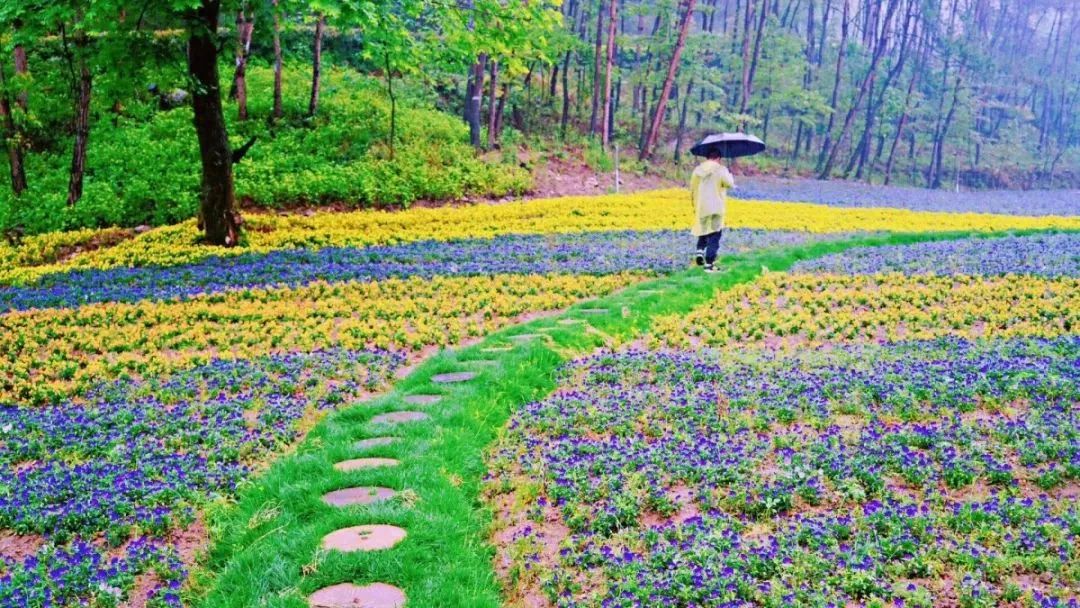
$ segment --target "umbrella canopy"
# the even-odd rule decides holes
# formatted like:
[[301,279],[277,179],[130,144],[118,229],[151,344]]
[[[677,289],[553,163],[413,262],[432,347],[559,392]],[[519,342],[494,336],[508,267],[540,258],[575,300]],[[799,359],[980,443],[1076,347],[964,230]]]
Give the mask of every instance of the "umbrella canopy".
[[690,152],[697,156],[709,156],[716,153],[725,158],[732,158],[757,154],[765,149],[765,143],[755,136],[741,133],[721,133],[707,136],[700,142],[691,148]]

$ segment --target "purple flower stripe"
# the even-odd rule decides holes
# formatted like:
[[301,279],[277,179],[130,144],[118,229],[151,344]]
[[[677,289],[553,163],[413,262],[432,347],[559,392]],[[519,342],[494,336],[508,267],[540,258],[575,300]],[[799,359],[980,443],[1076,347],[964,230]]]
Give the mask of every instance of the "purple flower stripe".
[[[212,257],[193,264],[171,267],[118,268],[107,270],[76,270],[47,276],[26,287],[0,287],[0,311],[69,306],[95,302],[180,299],[206,293],[276,286],[296,286],[318,281],[369,281],[395,277],[468,276],[498,274],[606,274],[628,271],[667,273],[687,266],[693,246],[686,232],[677,231],[615,232],[544,235],[512,235],[452,242],[421,241],[406,244],[363,248],[292,249],[230,257]],[[791,232],[732,230],[721,240],[721,255],[801,244],[838,236]]]
[[1023,274],[1049,277],[1080,276],[1080,234],[1064,234],[993,238],[978,238],[961,240],[851,249],[844,252],[797,263],[792,270],[798,272],[851,274],[872,274],[886,272],[898,272],[910,275],[921,274],[952,275],[990,275]]
[[1041,216],[1051,215],[1072,216],[1080,215],[1080,190],[1001,190],[958,192],[907,187],[871,185],[839,180],[787,179],[764,177],[736,178],[737,188],[732,191],[732,195],[739,198],[784,201],[801,201],[840,207],[886,207],[925,211]]

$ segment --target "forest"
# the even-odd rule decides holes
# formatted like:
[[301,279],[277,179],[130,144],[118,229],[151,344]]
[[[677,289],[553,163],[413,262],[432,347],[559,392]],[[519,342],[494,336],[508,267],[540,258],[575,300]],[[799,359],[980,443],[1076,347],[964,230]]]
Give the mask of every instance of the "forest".
[[1080,92],[1080,6],[1068,0],[437,0],[296,2],[292,0],[18,1],[0,5],[0,116],[11,182],[0,194],[0,225],[8,239],[56,229],[165,224],[197,216],[209,243],[232,246],[241,238],[239,208],[307,205],[406,206],[416,201],[521,195],[531,187],[532,149],[552,156],[578,153],[597,171],[610,169],[617,148],[625,170],[672,172],[685,165],[692,140],[714,131],[747,131],[767,141],[769,154],[744,162],[750,172],[958,189],[1075,187],[1080,181],[1080,121],[1075,110]]

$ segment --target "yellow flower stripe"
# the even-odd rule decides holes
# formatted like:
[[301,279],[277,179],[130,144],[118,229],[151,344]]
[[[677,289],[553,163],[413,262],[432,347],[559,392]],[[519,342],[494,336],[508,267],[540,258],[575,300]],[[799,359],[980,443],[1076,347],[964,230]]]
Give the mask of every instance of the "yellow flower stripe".
[[[584,197],[564,197],[494,205],[482,204],[450,208],[415,208],[400,212],[367,210],[342,213],[318,213],[311,216],[259,214],[246,216],[246,244],[229,250],[202,247],[194,222],[159,228],[111,247],[78,255],[62,264],[44,265],[32,268],[18,267],[0,272],[0,283],[26,282],[46,273],[72,268],[105,268],[134,265],[178,265],[212,255],[234,255],[248,251],[266,251],[291,247],[358,246],[428,239],[446,240],[514,233],[556,233],[618,230],[684,229],[690,226],[692,209],[686,189],[670,189],[643,193]],[[729,227],[834,233],[857,231],[909,232],[967,230],[992,231],[1045,228],[1080,229],[1080,217],[1030,217],[967,213],[922,212],[881,208],[840,208],[814,204],[732,200],[728,202],[727,219]]]
[[488,334],[522,313],[563,308],[582,298],[603,295],[645,277],[635,273],[624,273],[610,276],[512,275],[394,279],[376,282],[318,283],[296,288],[274,288],[206,295],[188,301],[91,304],[74,309],[55,309],[15,312],[0,316],[0,403],[18,401],[41,402],[72,394],[95,382],[127,375],[152,375],[205,362],[211,357],[246,359],[269,353],[316,350],[331,347],[358,348],[379,347],[416,351],[430,345],[447,345]]
[[949,336],[1001,338],[1016,336],[1050,337],[1080,333],[1080,278],[1049,279],[1027,276],[978,277],[883,274],[866,276],[814,275],[771,273],[755,281],[720,293],[713,301],[685,316],[663,318],[654,327],[653,346],[685,347],[703,345],[718,347],[750,343],[792,346],[840,341],[885,341],[915,340]]

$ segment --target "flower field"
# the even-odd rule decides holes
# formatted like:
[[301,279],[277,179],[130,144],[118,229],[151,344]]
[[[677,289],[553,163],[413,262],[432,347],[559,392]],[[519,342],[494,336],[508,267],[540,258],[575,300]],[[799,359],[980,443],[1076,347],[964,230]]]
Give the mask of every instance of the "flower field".
[[[143,232],[112,229],[36,236],[0,256],[0,606],[214,606],[214,579],[224,562],[202,560],[206,549],[286,534],[282,527],[261,527],[289,505],[282,500],[260,506],[237,530],[224,524],[278,459],[306,458],[340,436],[316,432],[339,414],[347,420],[426,357],[589,300],[597,307],[585,332],[549,321],[548,346],[572,339],[636,342],[637,349],[587,356],[564,365],[555,394],[503,412],[461,414],[464,438],[494,437],[501,416],[515,412],[508,430],[491,451],[486,492],[499,509],[497,542],[511,604],[519,585],[557,606],[717,605],[818,605],[901,600],[916,606],[1011,596],[1052,606],[1077,588],[1077,476],[1078,265],[1075,217],[954,214],[733,200],[720,254],[735,267],[766,258],[796,263],[794,273],[742,271],[729,289],[715,290],[707,276],[689,270],[685,192],[663,192],[438,209],[251,217],[243,248],[216,251],[199,244],[190,223]],[[260,562],[277,569],[283,606],[304,605],[302,576],[318,576],[323,553],[308,554],[302,542]],[[480,487],[482,443],[435,475],[459,494]],[[401,503],[418,512],[412,530],[432,546],[421,526],[444,522],[421,474]],[[971,240],[906,243],[927,227],[982,235]],[[481,539],[460,534],[455,549],[480,560],[493,586]],[[643,337],[636,300],[650,294],[659,304]],[[410,594],[410,606],[480,605],[450,604],[436,592]],[[498,372],[538,375],[555,357]],[[1045,229],[1060,232],[999,236],[1000,231]],[[615,297],[623,314],[601,318]],[[557,357],[575,356],[569,341]]]
[[856,248],[794,264],[791,274],[773,272],[717,293],[688,313],[658,317],[646,339],[564,364],[555,392],[518,410],[490,455],[485,494],[501,515],[495,537],[500,549],[496,564],[513,604],[568,607],[695,606],[964,606],[1080,606],[1080,283],[1080,243],[1072,233]]

